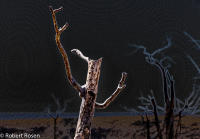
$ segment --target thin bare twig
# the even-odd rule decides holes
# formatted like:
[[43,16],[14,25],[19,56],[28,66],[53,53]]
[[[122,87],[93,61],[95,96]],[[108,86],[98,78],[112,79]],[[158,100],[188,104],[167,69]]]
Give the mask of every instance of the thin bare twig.
[[63,8],[61,7],[57,9],[53,9],[52,6],[49,6],[50,11],[51,11],[54,27],[56,33],[55,38],[57,46],[61,54],[64,61],[66,73],[68,79],[70,83],[74,88],[76,91],[77,89],[77,91],[82,93],[84,90],[81,86],[74,78],[72,75],[70,65],[68,58],[68,56],[60,41],[60,37],[62,32],[67,29],[67,28],[69,25],[67,22],[63,27],[59,28],[58,29],[58,25],[56,19],[56,13],[62,10]]
[[122,76],[117,88],[113,94],[108,98],[103,102],[105,103],[100,103],[96,102],[95,105],[96,108],[99,109],[103,109],[107,108],[112,101],[114,101],[114,100],[118,95],[126,86],[125,83],[124,85],[127,75],[127,74],[128,73],[124,72],[123,71]]

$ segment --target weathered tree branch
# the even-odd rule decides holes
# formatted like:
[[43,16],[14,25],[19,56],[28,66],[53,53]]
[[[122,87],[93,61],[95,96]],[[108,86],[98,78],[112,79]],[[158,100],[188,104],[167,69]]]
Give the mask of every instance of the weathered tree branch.
[[82,59],[86,61],[88,63],[89,62],[89,58],[83,55],[81,51],[77,49],[72,49],[71,52],[78,56]]
[[57,9],[53,10],[53,9],[50,5],[49,7],[50,11],[51,11],[54,27],[56,33],[55,38],[57,46],[62,56],[65,66],[66,74],[68,79],[70,83],[74,88],[76,90],[81,93],[85,92],[84,91],[84,87],[83,89],[80,84],[76,81],[72,75],[70,65],[68,58],[68,56],[60,41],[60,37],[62,32],[67,29],[67,28],[69,25],[67,22],[63,27],[59,28],[58,29],[58,25],[56,19],[56,13],[62,10],[63,8],[61,7]]
[[166,73],[166,69],[157,61],[155,61],[155,65],[160,69],[162,76],[162,78],[163,82],[162,80],[163,84],[163,88],[165,103],[166,107],[168,107],[169,103],[168,89],[167,80]]
[[118,95],[126,86],[125,83],[124,85],[127,75],[128,74],[124,72],[123,71],[122,76],[117,88],[113,94],[102,103],[100,103],[96,102],[95,104],[95,108],[99,109],[103,109],[107,108],[112,101],[114,101],[114,100]]
[[166,108],[165,118],[166,130],[166,139],[170,139],[174,137],[174,105],[175,99],[174,101],[175,97],[174,82],[173,77],[168,73],[170,72],[166,71],[166,75],[168,80],[169,80],[170,91],[171,95],[170,93],[171,97],[168,105]]

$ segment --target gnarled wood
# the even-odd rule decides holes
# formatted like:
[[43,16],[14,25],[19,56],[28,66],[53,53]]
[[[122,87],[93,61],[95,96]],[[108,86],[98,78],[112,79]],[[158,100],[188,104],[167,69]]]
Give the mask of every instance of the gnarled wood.
[[91,134],[91,125],[95,110],[95,106],[98,108],[106,108],[126,86],[125,83],[124,85],[127,75],[127,73],[123,72],[122,77],[116,90],[103,104],[96,103],[97,94],[98,90],[98,84],[100,75],[100,71],[102,60],[102,58],[101,58],[97,60],[93,60],[83,55],[81,51],[77,49],[74,49],[70,51],[75,54],[88,63],[88,70],[87,77],[85,85],[81,86],[76,82],[71,73],[70,65],[69,62],[68,57],[60,41],[60,36],[63,31],[67,28],[68,24],[64,25],[62,28],[58,29],[58,25],[57,25],[55,13],[59,12],[62,8],[62,7],[58,9],[54,10],[52,9],[54,8],[50,7],[51,14],[53,19],[54,27],[56,34],[56,43],[65,63],[65,67],[67,76],[70,83],[80,94],[80,96],[82,100],[80,108],[79,116],[77,124],[77,126],[74,139],[89,139]]

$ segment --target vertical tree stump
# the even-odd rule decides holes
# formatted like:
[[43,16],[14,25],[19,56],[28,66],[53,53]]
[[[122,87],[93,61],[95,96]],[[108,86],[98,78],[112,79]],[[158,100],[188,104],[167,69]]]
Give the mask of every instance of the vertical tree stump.
[[89,60],[88,63],[88,72],[86,82],[85,93],[83,94],[82,101],[81,103],[79,116],[77,125],[75,137],[76,139],[89,138],[90,136],[90,131],[91,123],[94,113],[95,109],[95,105],[97,94],[98,88],[98,84],[100,73],[100,69],[102,60],[101,58],[98,60]]
[[64,49],[60,41],[60,36],[63,31],[69,26],[66,23],[63,27],[59,28],[58,27],[55,14],[61,10],[62,10],[62,7],[58,9],[53,9],[51,6],[49,7],[51,12],[54,25],[54,27],[56,34],[55,38],[57,46],[63,58],[64,64],[65,64],[66,74],[68,79],[70,83],[79,94],[82,100],[80,108],[79,116],[76,130],[74,139],[89,139],[91,134],[91,125],[95,110],[95,108],[102,109],[106,108],[117,96],[126,86],[125,83],[124,85],[127,75],[128,74],[124,72],[123,71],[122,76],[117,88],[111,96],[102,103],[97,103],[96,101],[98,89],[98,85],[100,74],[100,70],[102,61],[102,57],[97,60],[93,60],[83,55],[82,52],[77,49],[74,49],[70,51],[75,54],[81,58],[88,63],[88,70],[87,77],[85,85],[82,86],[73,78],[67,54]]

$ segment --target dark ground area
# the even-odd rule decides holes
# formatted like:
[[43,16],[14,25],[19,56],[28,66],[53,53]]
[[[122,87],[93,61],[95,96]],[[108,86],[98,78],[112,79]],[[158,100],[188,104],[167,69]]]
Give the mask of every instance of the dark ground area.
[[[107,116],[105,117],[95,117],[93,123],[92,122],[91,137],[93,139],[117,139],[115,138],[123,139],[121,138],[128,139],[142,139],[146,138],[146,121],[142,121],[142,118],[139,116]],[[49,118],[44,119],[34,119],[2,120],[0,123],[0,133],[20,133],[39,134],[41,137],[41,139],[53,139],[53,119]],[[199,131],[200,129],[200,118],[193,116],[187,116],[182,119],[182,125],[181,132],[178,132],[178,139],[198,139],[200,135]],[[57,130],[56,134],[58,139],[73,139],[76,127],[77,118],[67,118],[63,119],[57,119]],[[151,136],[156,133],[156,129],[152,117],[150,117],[151,122],[150,123],[150,130]],[[161,119],[161,117],[158,118]]]

